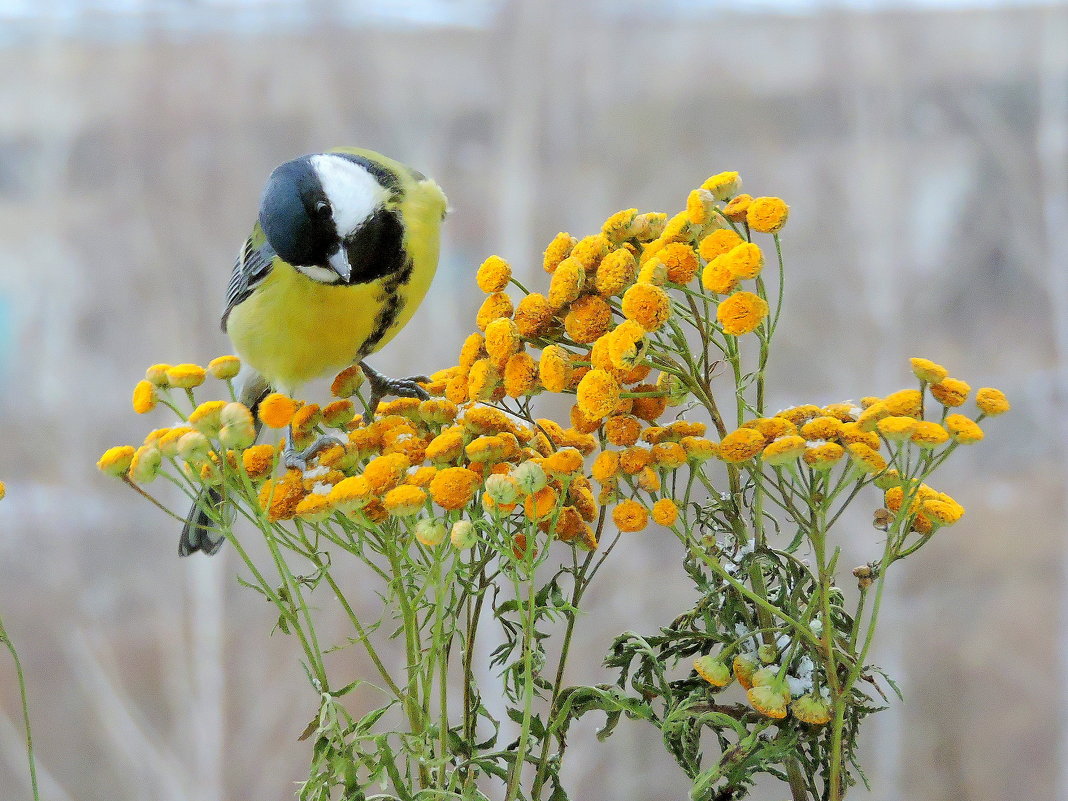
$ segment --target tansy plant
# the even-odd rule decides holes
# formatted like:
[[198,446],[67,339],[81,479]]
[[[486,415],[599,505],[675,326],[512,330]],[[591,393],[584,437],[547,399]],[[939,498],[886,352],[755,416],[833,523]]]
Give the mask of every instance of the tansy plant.
[[[324,407],[270,394],[254,413],[232,399],[237,359],[222,356],[207,367],[154,365],[133,392],[136,412],[164,405],[183,422],[151,432],[141,446],[109,449],[98,465],[138,489],[161,477],[194,499],[206,485],[222,491],[225,508],[208,510],[246,566],[243,582],[278,607],[278,628],[295,637],[319,703],[305,734],[314,743],[310,776],[300,789],[301,799],[418,798],[565,799],[560,773],[571,721],[592,710],[607,713],[606,737],[623,716],[655,725],[698,799],[740,799],[760,772],[786,781],[794,799],[840,799],[854,782],[859,723],[882,703],[881,673],[867,663],[889,570],[963,515],[961,504],[927,484],[931,475],[956,448],[982,439],[981,420],[1009,409],[999,390],[971,388],[932,361],[912,359],[915,384],[885,397],[767,411],[765,369],[783,305],[784,269],[779,237],[789,209],[780,198],[742,195],[737,173],[722,173],[690,193],[685,210],[674,216],[625,210],[610,216],[600,232],[578,239],[562,232],[544,250],[547,289],[532,293],[515,280],[507,262],[493,255],[478,268],[476,282],[486,296],[456,364],[431,376],[428,400],[401,399],[366,409],[358,369],[345,370],[333,383],[334,401]],[[582,599],[614,547],[650,548],[632,536],[654,523],[681,543],[682,572],[695,589],[693,606],[652,634],[621,633],[605,660],[615,682],[567,688],[564,673]],[[876,511],[871,562],[853,570],[860,594],[850,603],[838,586],[842,571],[835,524],[857,499]],[[292,425],[298,447],[324,432],[339,437],[302,471],[281,469],[277,430]],[[353,558],[384,601],[380,616],[357,607],[333,568]],[[316,619],[337,606],[351,627],[343,643],[324,642]],[[353,675],[351,664],[323,657],[334,647],[360,647],[370,659],[372,675]],[[568,420],[538,417],[537,402],[548,395],[572,400]],[[229,399],[198,401],[195,394],[209,373],[224,381]],[[268,556],[258,562],[245,547],[250,536],[264,539]],[[342,701],[358,689],[365,714],[356,718]],[[381,646],[397,638],[405,658],[395,665]],[[260,424],[273,432],[266,444],[254,444]],[[491,653],[488,681],[478,654]],[[488,711],[504,706],[508,721]],[[977,410],[961,413],[971,395]]]

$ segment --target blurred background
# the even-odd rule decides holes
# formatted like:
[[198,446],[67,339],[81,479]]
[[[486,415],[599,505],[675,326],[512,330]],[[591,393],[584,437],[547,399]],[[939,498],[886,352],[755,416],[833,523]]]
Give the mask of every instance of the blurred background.
[[[1068,462],[1068,6],[1058,3],[747,0],[414,0],[395,2],[264,0],[0,0],[0,477],[9,488],[0,508],[0,610],[26,665],[42,788],[47,800],[196,801],[289,799],[306,768],[310,744],[296,740],[317,706],[289,643],[258,596],[237,586],[234,554],[178,560],[175,523],[93,467],[100,452],[170,421],[137,418],[128,406],[131,388],[151,362],[205,361],[230,349],[217,323],[231,263],[256,214],[262,181],[277,162],[344,143],[380,149],[436,177],[451,199],[442,263],[428,303],[375,364],[395,376],[451,365],[480,300],[472,272],[492,252],[510,259],[520,280],[539,283],[541,249],[558,230],[591,234],[617,208],[678,211],[690,190],[715,171],[740,170],[747,192],[783,196],[793,207],[784,236],[789,294],[773,364],[771,408],[887,393],[910,384],[907,357],[931,357],[973,385],[1004,388],[1015,411],[987,425],[987,441],[956,456],[939,485],[967,505],[968,515],[893,576],[876,661],[896,676],[907,699],[871,720],[863,760],[874,789],[858,798],[990,801],[1068,799],[1068,607],[1065,478]],[[590,594],[570,681],[606,681],[599,659],[617,631],[652,631],[691,603],[675,550],[651,530],[623,541]],[[589,800],[684,798],[687,786],[650,727],[625,721],[606,745],[595,742],[591,718],[572,734],[571,797]],[[13,670],[0,658],[0,798],[29,798]],[[865,502],[843,526],[848,565],[876,557],[878,543]],[[785,789],[767,786],[755,798],[781,800]]]

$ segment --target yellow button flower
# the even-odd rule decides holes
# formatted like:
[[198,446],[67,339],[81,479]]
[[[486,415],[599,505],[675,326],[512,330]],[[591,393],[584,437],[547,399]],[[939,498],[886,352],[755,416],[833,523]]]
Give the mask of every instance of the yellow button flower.
[[842,427],[842,423],[836,418],[822,415],[811,419],[801,426],[800,433],[806,440],[831,440],[836,439]]
[[230,380],[236,377],[240,371],[241,367],[241,362],[238,357],[231,355],[224,355],[212,359],[209,363],[207,369],[211,375],[220,380]]
[[485,336],[481,333],[473,332],[466,337],[461,347],[458,359],[458,366],[461,371],[469,371],[471,367],[477,360],[486,356],[485,342],[486,342]]
[[624,241],[632,236],[632,226],[637,216],[637,209],[632,208],[617,212],[607,218],[602,226],[602,232],[610,242],[617,243]]
[[712,193],[717,200],[724,201],[729,199],[738,193],[741,188],[741,180],[738,172],[733,171],[719,173],[708,178],[700,187]]
[[132,396],[132,407],[136,414],[144,414],[149,412],[156,406],[158,398],[156,391],[156,386],[151,382],[147,380],[141,380],[135,385]]
[[624,293],[622,300],[622,310],[625,318],[638,322],[649,332],[657,330],[665,324],[671,313],[671,304],[670,297],[661,288],[648,284],[635,284]]
[[631,226],[631,235],[642,242],[658,238],[666,227],[667,215],[661,212],[646,212],[636,216]]
[[635,281],[637,273],[637,263],[633,254],[625,248],[619,248],[608,254],[598,265],[594,278],[595,288],[600,295],[608,297],[620,294]]
[[828,442],[806,450],[803,456],[804,461],[816,470],[828,470],[836,464],[844,456],[844,450],[842,446],[836,443]]
[[947,378],[942,381],[929,387],[931,393],[939,402],[948,407],[956,407],[961,405],[965,402],[970,391],[970,386],[962,380],[953,378]]
[[247,474],[253,479],[263,478],[270,474],[273,468],[275,457],[275,449],[273,445],[264,444],[247,448],[242,454],[242,463]]
[[632,413],[637,417],[648,422],[655,422],[667,409],[668,399],[656,385],[640,384],[632,388],[636,396],[632,398]]
[[349,398],[356,394],[363,383],[365,378],[364,374],[359,365],[353,365],[346,368],[337,374],[333,380],[331,386],[331,393],[334,397],[343,398]]
[[652,508],[652,517],[654,521],[660,525],[668,527],[672,526],[676,521],[678,517],[678,507],[672,499],[664,498],[657,501]]
[[945,367],[930,360],[918,357],[910,358],[910,362],[913,373],[922,381],[932,384],[936,384],[942,381],[948,376],[948,372]]
[[408,458],[401,453],[390,453],[372,459],[364,469],[363,474],[372,492],[377,495],[382,495],[400,484],[406,475],[407,469],[411,466]]
[[473,497],[480,484],[480,478],[477,473],[462,467],[450,467],[440,471],[435,477],[430,486],[430,492],[434,502],[444,509],[449,510],[456,510],[465,506]]
[[727,253],[745,241],[733,229],[727,228],[722,228],[711,232],[700,241],[698,248],[699,254],[706,262],[710,262],[717,257]]
[[172,365],[164,363],[159,363],[151,366],[146,370],[145,379],[157,387],[165,387],[169,386],[167,375],[167,371],[171,369]]
[[730,670],[724,662],[710,655],[704,655],[694,661],[693,666],[696,673],[704,680],[716,688],[722,688],[728,686],[733,680]]
[[613,510],[612,517],[618,529],[622,532],[629,533],[641,531],[648,525],[648,513],[644,506],[633,500],[623,500]]
[[487,357],[476,361],[470,370],[467,380],[468,399],[472,401],[486,401],[493,400],[502,380],[501,372]]
[[568,257],[558,266],[551,279],[547,298],[550,305],[555,309],[560,309],[577,299],[582,292],[586,281],[586,271],[582,263],[575,259]]
[[824,725],[830,721],[832,716],[829,704],[821,697],[813,693],[808,693],[794,700],[790,706],[790,710],[794,718],[804,723],[817,726]]
[[551,486],[545,486],[535,492],[526,496],[524,503],[524,513],[527,518],[534,521],[543,520],[551,516],[556,508],[559,497],[559,493]]
[[762,715],[774,719],[781,719],[787,716],[787,704],[789,700],[789,691],[777,682],[772,684],[751,687],[747,692],[747,697],[751,706]]
[[397,487],[386,493],[382,501],[384,506],[389,514],[396,517],[410,517],[420,513],[426,501],[427,495],[425,491],[419,487],[405,484]]
[[725,256],[721,255],[715,257],[707,264],[702,273],[702,284],[709,292],[719,295],[728,294],[734,290],[737,284],[738,280],[726,267],[724,263]]
[[717,319],[722,327],[725,334],[739,336],[750,333],[756,329],[769,312],[769,308],[767,302],[755,294],[745,291],[735,293],[720,303],[717,309]]
[[555,345],[550,345],[543,349],[539,363],[539,377],[543,386],[550,392],[559,393],[564,391],[569,383],[571,368],[567,352]]
[[598,419],[609,416],[616,408],[620,399],[621,387],[614,377],[605,370],[592,369],[581,380],[578,385],[576,395],[577,404],[588,417]]
[[875,474],[884,471],[887,467],[887,463],[880,453],[864,443],[856,442],[845,445],[847,452],[856,467],[864,473]]
[[611,366],[617,369],[632,369],[645,357],[646,349],[646,329],[638,322],[631,320],[626,320],[606,335],[607,350]]
[[713,218],[715,204],[715,198],[710,191],[703,189],[694,189],[687,197],[686,212],[689,222],[696,226],[704,226]]
[[672,283],[684,285],[693,280],[697,273],[700,265],[696,254],[690,245],[682,243],[672,243],[667,245],[657,254],[657,258],[667,267],[667,279]]
[[373,493],[370,483],[364,476],[357,476],[347,478],[334,485],[329,494],[328,499],[333,506],[344,513],[349,514],[364,507],[371,501]]
[[668,269],[658,254],[657,256],[649,260],[640,268],[637,279],[637,283],[642,284],[650,284],[656,286],[662,286],[668,281]]
[[741,222],[746,219],[749,206],[753,199],[750,195],[742,193],[736,196],[727,204],[723,211],[723,215],[736,222]]
[[891,442],[902,442],[910,439],[916,428],[918,421],[912,417],[898,416],[888,416],[878,421],[877,426],[879,433]]
[[544,295],[537,293],[531,293],[522,299],[516,308],[514,318],[520,335],[529,339],[539,337],[547,328],[554,317],[554,309]]
[[492,255],[483,262],[476,273],[476,282],[480,289],[487,294],[502,292],[506,289],[511,278],[512,272],[508,262],[496,255]]
[[107,449],[97,462],[97,468],[101,471],[110,475],[123,476],[128,472],[135,454],[135,449],[131,446],[118,446]]
[[561,262],[568,256],[577,242],[577,240],[569,234],[565,232],[559,232],[550,242],[543,254],[543,265],[546,272],[553,273]]
[[1002,391],[994,388],[985,387],[978,390],[976,394],[975,404],[983,414],[989,416],[994,416],[1002,414],[1010,410],[1011,406],[1006,397]]
[[750,428],[740,428],[726,435],[717,447],[717,456],[724,461],[732,464],[744,462],[760,453],[765,448],[765,437],[759,432]]
[[319,522],[325,520],[333,514],[334,508],[330,503],[326,495],[311,493],[300,500],[294,509],[294,516],[310,522]]
[[564,319],[565,330],[574,342],[581,344],[586,344],[594,342],[608,331],[611,325],[611,318],[612,310],[608,303],[600,295],[588,295],[579,298],[571,304],[570,308]]
[[755,231],[763,233],[776,233],[782,229],[788,220],[789,206],[778,197],[759,197],[752,200],[747,210],[746,219],[750,228]]
[[259,405],[258,414],[261,421],[269,427],[278,429],[287,427],[291,422],[298,408],[297,402],[281,393],[271,393],[264,398]]
[[931,421],[917,421],[916,427],[911,436],[911,441],[921,448],[928,449],[936,447],[946,442],[949,438],[948,432],[938,423]]
[[506,394],[511,397],[518,398],[534,393],[537,387],[538,373],[538,363],[528,354],[523,351],[512,356],[505,366],[503,379]]
[[984,433],[980,426],[974,421],[962,414],[950,414],[944,419],[945,427],[956,442],[963,444],[972,444],[983,439]]
[[485,331],[487,327],[492,321],[502,318],[511,318],[513,314],[513,304],[506,292],[496,292],[486,297],[476,315],[476,325],[480,330]]
[[628,415],[614,415],[607,418],[604,423],[604,434],[609,443],[622,447],[628,447],[633,445],[637,442],[641,432],[641,425],[636,417]]
[[581,238],[574,246],[569,256],[579,262],[586,272],[592,272],[609,252],[611,246],[607,238],[601,233]]
[[906,389],[891,394],[882,399],[881,404],[890,415],[916,417],[921,417],[922,411],[922,393],[917,389]]
[[737,245],[721,257],[721,266],[725,269],[735,278],[741,280],[755,279],[763,269],[764,263],[764,257],[762,251],[756,244],[745,242]]
[[562,448],[544,459],[542,466],[548,475],[568,475],[576,473],[582,470],[584,460],[579,451],[573,448]]
[[489,323],[485,330],[485,349],[488,356],[497,368],[501,369],[514,354],[518,352],[521,343],[517,325],[513,320],[506,318],[500,318]]
[[170,386],[183,389],[191,389],[201,385],[204,381],[206,377],[206,372],[204,368],[198,365],[189,363],[172,366],[166,372],[167,380]]
[[773,441],[764,448],[761,455],[764,461],[773,466],[781,466],[797,460],[806,452],[807,442],[803,437],[795,435],[788,435]]

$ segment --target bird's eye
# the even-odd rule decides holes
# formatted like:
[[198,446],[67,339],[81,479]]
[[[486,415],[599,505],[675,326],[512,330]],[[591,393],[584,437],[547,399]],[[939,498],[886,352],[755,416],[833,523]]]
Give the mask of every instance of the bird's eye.
[[317,217],[326,217],[330,215],[331,211],[331,206],[326,200],[319,200],[314,207],[314,212]]

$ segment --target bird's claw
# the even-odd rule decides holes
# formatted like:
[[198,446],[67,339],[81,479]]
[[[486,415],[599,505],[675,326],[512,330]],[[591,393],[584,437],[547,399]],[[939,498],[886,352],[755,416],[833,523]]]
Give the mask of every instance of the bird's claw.
[[378,372],[362,361],[360,365],[368,380],[371,391],[369,407],[374,414],[380,402],[385,396],[390,396],[428,400],[430,396],[424,388],[418,384],[430,382],[429,376],[420,375],[403,378],[390,378]]
[[292,445],[292,440],[288,437],[282,455],[285,466],[289,469],[297,469],[303,472],[307,469],[307,461],[327,447],[344,444],[341,440],[332,436],[324,435],[319,437],[309,446],[299,451]]

